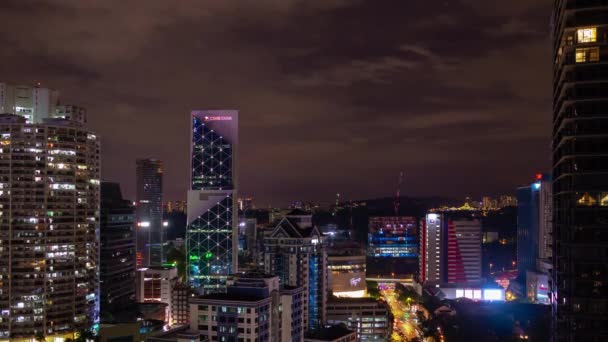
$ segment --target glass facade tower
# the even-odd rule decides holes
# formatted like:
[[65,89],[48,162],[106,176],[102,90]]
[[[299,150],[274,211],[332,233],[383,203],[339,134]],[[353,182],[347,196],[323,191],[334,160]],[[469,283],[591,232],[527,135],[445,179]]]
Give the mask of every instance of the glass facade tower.
[[163,226],[162,192],[163,190],[163,165],[162,161],[155,159],[138,159],[136,162],[136,172],[137,192],[136,196],[137,242],[137,267],[155,266],[159,266],[163,264],[165,260],[165,254],[163,250],[166,239],[166,230]]
[[553,17],[553,124],[553,190],[554,212],[552,293],[554,341],[608,341],[608,45],[608,3],[604,0],[555,0]]
[[238,112],[231,110],[192,111],[191,152],[191,188],[188,193],[188,207],[187,214],[188,226],[186,234],[188,273],[189,283],[201,293],[224,292],[227,275],[237,272],[238,242],[236,199],[236,151],[238,140]]
[[135,210],[131,201],[123,199],[119,183],[101,182],[100,245],[100,307],[102,313],[114,313],[127,308],[135,303],[136,261]]

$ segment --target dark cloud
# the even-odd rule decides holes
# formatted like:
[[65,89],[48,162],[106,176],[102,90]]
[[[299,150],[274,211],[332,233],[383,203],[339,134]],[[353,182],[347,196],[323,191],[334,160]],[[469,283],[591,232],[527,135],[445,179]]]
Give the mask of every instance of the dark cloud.
[[241,110],[239,164],[241,192],[254,195],[260,204],[279,204],[295,198],[329,201],[337,191],[349,198],[390,195],[400,170],[406,173],[404,193],[418,195],[480,195],[511,191],[536,171],[548,169],[550,106],[550,47],[548,33],[551,0],[516,0],[500,3],[477,0],[444,1],[360,0],[262,0],[253,2],[200,0],[164,1],[4,0],[0,5],[1,80],[22,83],[38,81],[62,91],[64,102],[80,103],[89,109],[91,126],[103,137],[103,178],[121,182],[128,196],[134,193],[134,159],[140,157],[156,157],[166,161],[166,198],[184,198],[188,180],[188,121],[190,109],[235,108]]

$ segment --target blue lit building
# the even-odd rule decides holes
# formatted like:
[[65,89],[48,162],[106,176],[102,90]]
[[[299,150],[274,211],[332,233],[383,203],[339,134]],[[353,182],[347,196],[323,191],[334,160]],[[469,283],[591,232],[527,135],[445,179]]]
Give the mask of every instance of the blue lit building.
[[518,204],[517,223],[517,266],[519,283],[526,284],[526,297],[533,302],[549,304],[548,289],[548,278],[551,268],[552,245],[551,241],[552,229],[552,200],[551,177],[547,175],[537,174],[534,181],[531,185],[518,188],[517,193]]
[[519,187],[517,190],[518,208],[517,217],[517,266],[519,275],[525,275],[526,271],[536,269],[536,261],[538,254],[538,232],[539,228],[538,211],[538,190],[541,183],[534,183],[529,186]]
[[238,112],[231,110],[192,111],[191,152],[191,188],[188,193],[186,244],[188,268],[188,281],[201,293],[224,292],[227,276],[237,271],[237,246],[236,167],[235,159],[238,139]]
[[406,258],[418,258],[418,252],[417,220],[413,217],[404,217],[397,216],[393,217],[370,217],[369,222],[368,247],[368,256],[373,257]]
[[373,274],[389,276],[396,274],[403,275],[412,275],[417,273],[418,269],[418,222],[414,217],[400,216],[389,216],[385,217],[370,217],[369,222],[367,252],[367,268],[368,274]]

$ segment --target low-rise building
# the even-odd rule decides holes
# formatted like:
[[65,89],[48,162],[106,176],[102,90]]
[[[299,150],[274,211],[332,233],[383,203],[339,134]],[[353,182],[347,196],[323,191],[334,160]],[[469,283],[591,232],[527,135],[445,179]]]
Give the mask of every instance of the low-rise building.
[[338,298],[329,301],[327,307],[327,313],[328,323],[333,325],[344,324],[347,328],[356,332],[359,341],[386,341],[390,336],[392,329],[392,322],[390,309],[387,304],[383,301],[370,298],[350,298],[346,299]]
[[189,285],[185,283],[175,283],[172,289],[170,308],[170,322],[171,326],[189,325],[189,299],[191,296],[191,291]]
[[334,296],[339,297],[361,298],[366,296],[366,257],[364,249],[358,245],[339,243],[331,246],[328,250],[328,255],[327,259],[329,288]]
[[168,323],[171,321],[170,317],[171,317],[170,313],[172,298],[172,291],[173,287],[177,282],[177,267],[156,266],[152,266],[147,268],[142,268],[137,270],[137,281],[136,294],[137,302],[142,303],[162,303],[167,304],[165,316]]

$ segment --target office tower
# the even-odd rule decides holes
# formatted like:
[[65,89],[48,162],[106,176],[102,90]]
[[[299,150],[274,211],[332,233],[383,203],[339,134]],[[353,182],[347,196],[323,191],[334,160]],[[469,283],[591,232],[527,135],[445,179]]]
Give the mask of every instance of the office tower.
[[328,283],[329,289],[334,296],[356,298],[364,297],[366,293],[366,257],[364,249],[357,245],[342,243],[337,243],[328,249],[327,266],[328,264]]
[[237,183],[236,160],[238,141],[238,112],[230,110],[213,110],[209,111],[192,111],[191,150],[191,190],[188,191],[186,245],[188,257],[188,278],[191,285],[204,293],[224,291],[227,276],[237,271],[238,244],[236,193]]
[[0,119],[0,340],[34,339],[36,335],[42,334],[48,337],[72,338],[75,331],[91,327],[99,318],[99,179],[100,175],[99,142],[96,136],[77,122],[61,119],[46,118],[40,123],[27,124],[24,116],[3,114]]
[[455,216],[446,213],[442,214],[429,213],[422,222],[420,240],[421,245],[420,262],[420,275],[422,281],[434,284],[479,284],[481,280],[481,220]]
[[539,205],[538,200],[540,183],[534,183],[530,186],[521,187],[517,189],[518,206],[517,217],[517,266],[519,277],[525,276],[526,271],[536,269],[536,261],[538,257],[539,245],[538,241],[539,235]]
[[165,254],[163,249],[166,238],[166,231],[163,226],[162,198],[163,184],[163,165],[162,161],[155,159],[138,159],[136,162],[136,208],[137,230],[137,267],[155,266],[159,266],[163,264],[165,259]]
[[417,222],[415,217],[369,217],[368,255],[371,257],[408,258],[418,258],[418,251]]
[[254,218],[239,218],[238,235],[238,243],[239,259],[239,263],[241,270],[247,264],[254,264],[257,257],[257,244],[256,246],[257,238],[257,220]]
[[553,228],[553,211],[552,180],[550,175],[536,174],[537,182],[540,182],[539,197],[539,205],[538,207],[540,212],[539,219],[538,257],[537,262],[537,267],[539,271],[550,276],[552,268],[552,258],[553,254],[552,250],[553,240],[552,242]]
[[528,186],[518,188],[517,193],[518,210],[517,215],[517,265],[519,282],[526,285],[526,295],[529,301],[537,303],[549,304],[548,289],[548,283],[550,268],[549,259],[551,255],[548,251],[551,245],[550,241],[552,229],[552,216],[551,180],[549,175],[537,174],[534,183]]
[[171,310],[173,294],[173,288],[177,285],[178,281],[177,268],[173,266],[151,266],[144,268],[137,269],[136,292],[136,298],[138,303],[163,303],[167,305],[165,309],[165,322],[171,323]]
[[550,176],[537,173],[534,183],[528,186],[518,188],[517,195],[518,208],[517,223],[518,227],[517,236],[517,261],[518,271],[520,275],[525,275],[525,271],[534,270],[543,271],[548,274],[550,267],[547,263],[551,257],[550,247],[551,249],[552,219],[552,204],[551,189],[552,185]]
[[135,225],[135,209],[130,201],[123,199],[120,187],[118,183],[101,182],[100,237],[100,290],[101,312],[112,313],[126,308],[135,302],[135,282],[136,258]]
[[608,284],[606,280],[608,259],[608,237],[606,233],[608,212],[608,160],[608,118],[607,114],[608,95],[606,88],[608,73],[606,46],[608,39],[608,7],[605,1],[556,0],[554,4],[553,23],[553,63],[554,67],[553,116],[553,182],[554,212],[552,302],[554,306],[555,340],[560,341],[608,341]]
[[358,341],[389,341],[392,328],[392,316],[389,305],[384,301],[371,298],[341,298],[329,300],[327,308],[327,323],[331,325],[336,325],[343,324],[349,329],[356,332]]
[[367,257],[367,269],[369,273],[389,277],[412,276],[418,272],[418,222],[414,217],[392,216],[387,217],[369,217]]
[[303,303],[304,319],[304,327],[308,330],[313,330],[322,326],[325,321],[325,312],[328,292],[327,287],[328,283],[327,260],[325,241],[318,229],[312,225],[311,216],[305,218],[299,214],[293,217],[289,216],[284,217],[270,234],[264,238],[264,265],[266,273],[278,275],[282,284],[304,288],[305,294]]

